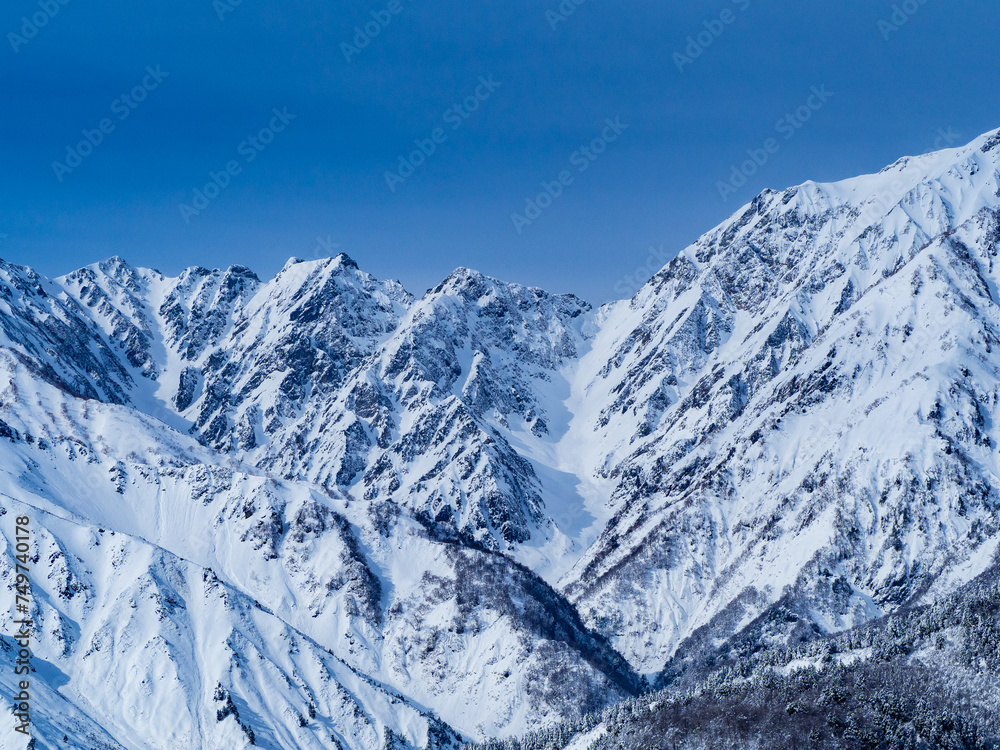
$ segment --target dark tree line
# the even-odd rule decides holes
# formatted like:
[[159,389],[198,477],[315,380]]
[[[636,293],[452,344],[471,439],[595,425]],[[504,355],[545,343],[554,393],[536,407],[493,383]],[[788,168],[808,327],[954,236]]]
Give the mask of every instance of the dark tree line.
[[521,737],[464,746],[464,750],[563,750],[574,737],[603,723],[606,733],[594,743],[593,750],[698,750],[716,748],[839,750],[1000,750],[1000,570],[994,567],[955,593],[930,606],[906,606],[892,615],[834,636],[814,638],[790,647],[769,647],[749,628],[714,651],[678,661],[669,675],[669,687],[624,701],[595,714]]

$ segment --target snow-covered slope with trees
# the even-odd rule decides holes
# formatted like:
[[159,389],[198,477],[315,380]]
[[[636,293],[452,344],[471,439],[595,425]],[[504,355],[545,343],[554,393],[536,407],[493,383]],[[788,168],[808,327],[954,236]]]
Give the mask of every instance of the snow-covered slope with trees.
[[[114,258],[51,281],[22,266],[0,262],[0,519],[9,554],[0,568],[5,612],[14,599],[13,517],[30,515],[37,547],[33,578],[38,700],[37,747],[123,747],[422,748],[524,732],[592,712],[687,673],[699,656],[781,610],[763,637],[769,647],[861,625],[910,603],[938,601],[989,567],[1000,539],[998,442],[1000,135],[993,132],[963,148],[900,161],[877,175],[765,193],[669,262],[634,298],[595,309],[573,295],[556,295],[459,269],[420,299],[359,269],[349,257],[290,263],[270,282],[241,267],[187,270],[176,279]],[[14,686],[10,659],[0,662],[0,690]],[[21,747],[4,726],[4,746]]]

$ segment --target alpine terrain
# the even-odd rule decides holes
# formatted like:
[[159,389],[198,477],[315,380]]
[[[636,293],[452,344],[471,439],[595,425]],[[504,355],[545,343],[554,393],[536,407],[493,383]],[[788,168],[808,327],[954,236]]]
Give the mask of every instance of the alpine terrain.
[[[55,280],[0,260],[0,528],[3,537],[0,690],[9,706],[21,692],[15,619],[30,618],[30,731],[35,747],[131,750],[456,748],[465,743],[528,749],[767,747],[995,747],[1000,699],[1000,136],[997,130],[962,148],[899,161],[876,175],[763,193],[666,264],[634,297],[596,309],[584,301],[458,269],[421,297],[367,273],[348,257],[290,262],[270,281],[243,267],[188,269],[175,278],[113,258]],[[29,741],[10,712],[0,726],[0,747],[25,748]],[[17,559],[26,528],[31,552]]]

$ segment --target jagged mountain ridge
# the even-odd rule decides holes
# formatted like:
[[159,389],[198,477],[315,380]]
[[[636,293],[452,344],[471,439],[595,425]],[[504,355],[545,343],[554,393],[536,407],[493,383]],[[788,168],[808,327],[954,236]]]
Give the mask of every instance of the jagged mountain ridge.
[[[125,748],[248,747],[253,736],[258,746],[380,748],[387,729],[410,747],[450,747],[458,726],[466,737],[508,731],[579,710],[557,686],[528,678],[530,674],[571,674],[591,707],[635,692],[640,686],[625,662],[603,639],[586,630],[567,601],[531,573],[483,546],[448,538],[404,510],[386,517],[312,485],[284,481],[238,461],[220,461],[212,450],[134,410],[93,400],[66,399],[64,392],[37,379],[9,354],[3,357],[8,386],[2,427],[8,442],[0,455],[0,504],[6,520],[29,513],[37,545],[32,614],[41,627],[33,648],[44,682]],[[2,575],[14,580],[8,553]],[[495,581],[487,590],[478,585],[489,576]]]
[[[668,264],[632,301],[612,307],[602,348],[615,353],[595,374],[594,388],[608,388],[605,409],[593,423],[595,430],[629,437],[613,445],[600,464],[618,483],[619,511],[565,588],[593,625],[610,634],[641,671],[655,670],[688,635],[708,624],[718,638],[740,628],[790,589],[795,589],[804,619],[829,633],[888,612],[928,588],[983,571],[996,549],[999,501],[994,413],[998,405],[996,348],[1000,319],[996,258],[1000,224],[996,137],[986,136],[967,148],[900,162],[876,176],[765,194]],[[636,587],[623,597],[621,580]]]
[[[988,134],[965,148],[898,162],[876,176],[765,193],[667,264],[634,298],[595,310],[578,298],[507,284],[461,268],[417,301],[397,283],[374,280],[347,257],[289,264],[269,283],[244,268],[188,270],[175,280],[114,258],[52,282],[10,263],[0,266],[0,305],[8,387],[0,428],[10,439],[7,498],[55,515],[70,510],[76,528],[99,526],[162,552],[134,556],[150,581],[169,577],[170,601],[205,603],[172,583],[210,569],[233,594],[264,605],[290,637],[328,649],[340,665],[406,697],[405,722],[378,695],[347,690],[372,727],[351,738],[344,701],[306,701],[319,718],[259,703],[260,685],[292,667],[258,647],[263,668],[250,681],[219,666],[239,651],[232,649],[178,678],[173,693],[209,743],[213,696],[189,684],[206,669],[243,709],[244,723],[281,748],[305,741],[377,748],[385,728],[422,747],[439,720],[471,738],[519,732],[641,690],[632,668],[651,677],[706,638],[728,638],[777,604],[796,612],[795,625],[770,637],[793,639],[796,627],[835,632],[890,612],[915,596],[933,600],[986,568],[998,541],[995,431],[997,334],[998,134]],[[59,671],[77,670],[84,623],[99,616],[54,593],[42,609],[79,629],[67,653],[65,634],[49,644]],[[134,726],[101,701],[75,706],[126,745]],[[187,623],[166,642],[206,648],[205,634]],[[93,571],[104,552],[63,543]],[[143,452],[101,431],[111,424],[147,446]],[[349,678],[304,681],[311,695]],[[122,651],[123,663],[141,663],[140,655]]]
[[[391,342],[388,334],[321,337],[303,324],[291,335],[269,312],[281,308],[293,322],[333,326],[325,310],[360,315],[366,309],[393,313],[392,284],[374,284],[345,256],[308,265],[293,282],[262,284],[244,268],[225,272],[189,271],[174,281],[115,259],[68,276],[43,299],[58,299],[90,339],[81,348],[48,347],[49,370],[38,367],[11,337],[2,428],[11,441],[3,476],[9,478],[4,507],[37,509],[39,530],[77,570],[40,585],[36,617],[55,624],[37,646],[49,674],[80,715],[89,716],[124,747],[234,746],[267,738],[274,747],[380,747],[386,730],[410,746],[449,746],[456,728],[468,737],[516,731],[635,693],[642,685],[622,658],[599,636],[587,630],[570,604],[538,577],[495,552],[505,537],[528,537],[526,520],[510,526],[492,472],[523,472],[525,486],[538,485],[528,464],[510,461],[516,454],[480,417],[492,386],[487,362],[467,386],[482,389],[467,410],[448,389],[437,390],[422,367],[435,368],[433,356],[404,369],[388,397],[412,404],[415,424],[403,440],[425,436],[439,403],[446,401],[463,442],[455,451],[474,450],[481,456],[462,479],[485,499],[473,505],[467,525],[435,522],[426,503],[353,497],[333,483],[316,479],[301,455],[278,477],[288,444],[261,442],[254,453],[199,431],[203,408],[196,397],[185,410],[176,410],[192,360],[203,362],[202,381],[229,388],[210,408],[221,414],[268,412],[261,404],[285,404],[292,427],[301,404],[281,389],[246,388],[219,363],[286,356],[285,341],[309,341],[309,362],[335,358],[328,350],[346,344],[349,355]],[[91,399],[104,375],[80,352],[96,347],[122,357],[116,373],[123,398]],[[230,354],[218,342],[247,337],[248,309],[268,311],[263,352]],[[107,531],[133,544],[112,554],[133,576],[110,589],[95,572],[109,568],[100,536]],[[313,673],[266,648],[267,639],[322,650],[310,658],[335,660]],[[148,675],[125,700],[73,675]],[[503,286],[505,297],[539,317],[551,303],[548,294]],[[363,403],[364,369],[349,385],[352,412],[371,418]],[[156,619],[118,624],[119,610],[150,607],[155,601]],[[430,335],[440,334],[439,309],[413,310]],[[179,718],[168,727],[155,722],[149,700],[168,706]],[[247,611],[230,605],[231,599],[262,609],[267,622],[247,629]],[[198,577],[221,584],[224,596],[207,599],[192,583]],[[26,320],[17,336],[31,339],[44,321],[40,315]],[[492,513],[497,523],[475,537],[476,512]],[[468,271],[456,286],[468,294],[465,282],[501,286]],[[386,354],[384,363],[371,356],[371,367],[398,368],[403,358]],[[196,609],[218,625],[209,629],[185,615]],[[317,379],[308,392],[316,402],[323,388],[336,388]],[[64,371],[91,389],[70,391]],[[12,285],[29,271],[6,265]],[[442,287],[442,308],[453,308],[452,289]],[[584,304],[568,299],[566,318],[572,319]],[[216,692],[238,709],[216,707]],[[175,665],[176,653],[201,655]],[[301,408],[304,424],[315,418],[307,405]],[[563,331],[548,348],[566,347]],[[452,357],[468,346],[449,341]],[[208,321],[183,319],[202,310]],[[215,632],[229,633],[219,650]],[[404,339],[394,350],[420,346]],[[239,417],[226,422],[239,435]],[[92,592],[81,609],[79,592]],[[240,665],[255,662],[250,677]],[[273,690],[279,703],[261,698]],[[164,363],[149,367],[155,352]],[[422,458],[411,446],[409,460]]]

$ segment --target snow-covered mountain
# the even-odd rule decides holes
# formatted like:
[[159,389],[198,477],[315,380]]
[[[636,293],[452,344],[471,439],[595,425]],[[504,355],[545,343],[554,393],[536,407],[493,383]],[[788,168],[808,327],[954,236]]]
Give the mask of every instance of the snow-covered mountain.
[[737,630],[782,596],[794,598],[803,622],[830,633],[890,611],[914,597],[933,597],[986,568],[996,551],[1000,513],[998,443],[1000,301],[996,260],[1000,235],[1000,138],[991,134],[966,148],[898,162],[877,175],[825,185],[811,183],[779,193],[767,192],[669,263],[634,299],[607,309],[586,385],[604,409],[590,422],[604,448],[598,470],[615,480],[616,515],[563,587],[591,624],[610,636],[640,672],[657,671],[681,641],[706,624],[716,639]]
[[[14,606],[14,517],[31,516],[37,547],[32,572],[37,747],[164,748],[318,748],[449,747],[460,740],[512,735],[578,716],[676,679],[694,658],[780,609],[765,638],[788,645],[803,634],[840,632],[913,603],[938,601],[989,567],[1000,541],[996,412],[1000,398],[1000,270],[994,267],[1000,235],[1000,132],[961,148],[900,161],[876,175],[765,193],[669,262],[634,298],[595,309],[572,295],[555,295],[459,269],[421,298],[364,272],[348,257],[290,263],[267,283],[245,268],[189,269],[174,279],[114,258],[54,280],[0,261],[0,523],[9,554],[0,566],[4,601]],[[0,691],[14,687],[11,658],[0,663]],[[20,737],[3,726],[0,741],[17,748]]]

